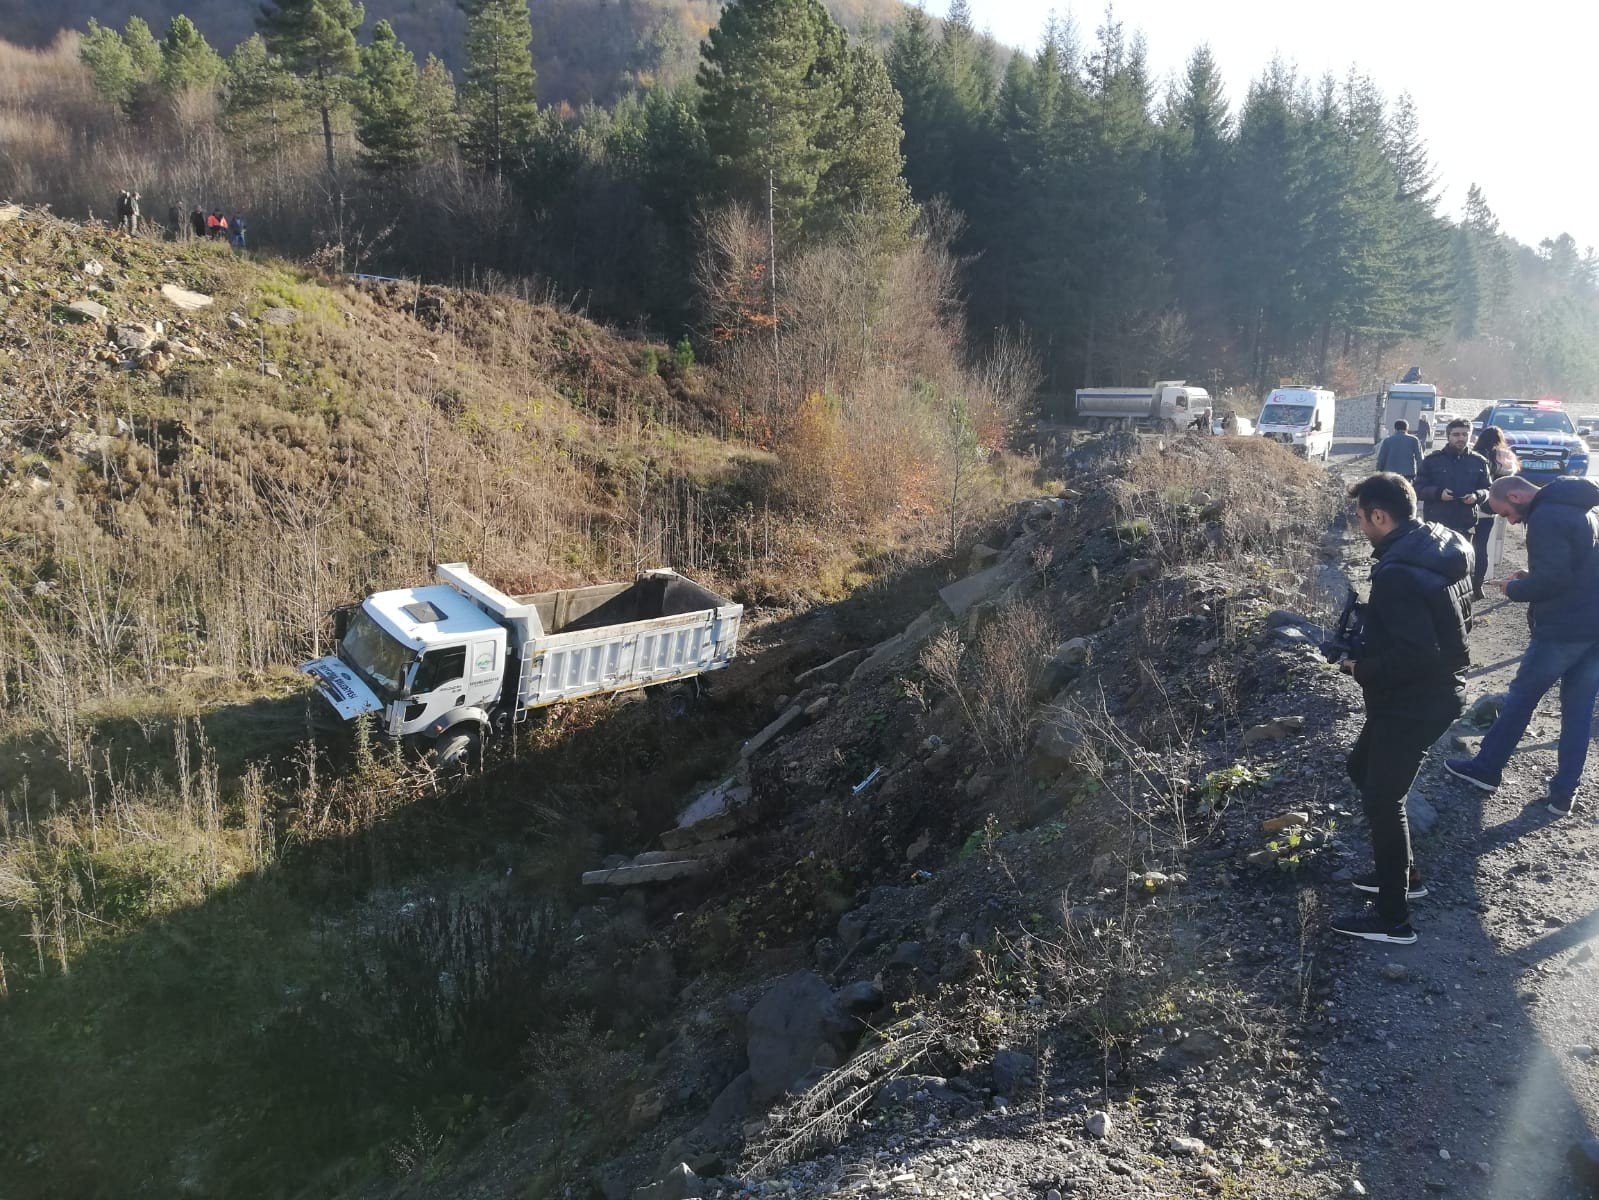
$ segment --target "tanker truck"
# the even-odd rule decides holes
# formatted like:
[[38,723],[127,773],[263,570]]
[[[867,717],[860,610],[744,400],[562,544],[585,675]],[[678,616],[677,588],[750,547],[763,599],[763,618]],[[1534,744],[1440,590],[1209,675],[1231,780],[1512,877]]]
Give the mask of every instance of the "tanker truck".
[[1163,381],[1150,388],[1079,388],[1075,394],[1077,416],[1092,431],[1142,428],[1170,432],[1182,430],[1202,417],[1201,428],[1209,433],[1212,417],[1211,399],[1205,389],[1188,385],[1183,381]]

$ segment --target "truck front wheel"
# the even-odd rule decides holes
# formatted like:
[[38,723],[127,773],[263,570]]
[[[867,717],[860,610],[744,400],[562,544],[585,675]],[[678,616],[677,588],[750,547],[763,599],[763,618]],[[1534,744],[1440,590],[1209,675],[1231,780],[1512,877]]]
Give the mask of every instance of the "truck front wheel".
[[480,770],[482,763],[482,732],[476,725],[456,727],[441,734],[433,743],[433,759],[436,769],[449,774],[468,774]]

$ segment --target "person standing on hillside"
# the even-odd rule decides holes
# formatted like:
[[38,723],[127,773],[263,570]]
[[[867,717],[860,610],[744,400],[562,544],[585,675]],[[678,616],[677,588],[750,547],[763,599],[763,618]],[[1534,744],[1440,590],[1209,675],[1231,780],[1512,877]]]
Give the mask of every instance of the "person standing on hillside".
[[[1483,430],[1472,450],[1488,462],[1491,479],[1495,481],[1518,474],[1520,469],[1519,460],[1510,446],[1502,428],[1490,425]],[[1494,524],[1498,519],[1487,501],[1479,506],[1475,528],[1472,539],[1475,558],[1473,577],[1473,600],[1485,600],[1483,585],[1490,565],[1488,550]]]
[[1415,482],[1415,493],[1423,503],[1423,519],[1428,522],[1442,524],[1470,539],[1475,531],[1477,505],[1487,501],[1492,481],[1487,460],[1469,450],[1470,422],[1463,419],[1450,421],[1446,447],[1425,456]]
[[1521,476],[1509,476],[1492,484],[1491,509],[1512,524],[1526,524],[1528,567],[1498,584],[1510,601],[1527,604],[1531,636],[1501,710],[1474,757],[1446,761],[1447,772],[1490,793],[1501,783],[1503,770],[1527,728],[1538,703],[1556,682],[1560,683],[1561,721],[1556,772],[1549,785],[1546,807],[1559,817],[1571,814],[1586,761],[1599,685],[1599,511],[1599,485],[1582,478],[1558,478],[1541,489]]
[[132,201],[130,192],[124,188],[120,193],[116,204],[117,222],[119,230],[128,232],[132,211]]
[[1399,944],[1415,943],[1408,902],[1428,893],[1413,865],[1405,800],[1427,751],[1463,713],[1471,610],[1469,587],[1472,553],[1465,538],[1450,529],[1416,520],[1416,496],[1409,482],[1394,473],[1375,473],[1350,488],[1359,527],[1374,547],[1374,565],[1361,640],[1338,665],[1362,686],[1367,718],[1345,765],[1359,790],[1372,841],[1375,870],[1351,881],[1356,890],[1377,897],[1371,909],[1333,920],[1333,930],[1360,939]]
[[1393,472],[1414,483],[1423,461],[1423,451],[1421,443],[1416,437],[1408,432],[1408,423],[1401,419],[1394,422],[1394,432],[1384,439],[1377,453],[1376,468],[1378,472]]
[[207,219],[200,206],[196,205],[189,217],[190,230],[193,238],[198,240],[205,238],[207,227]]

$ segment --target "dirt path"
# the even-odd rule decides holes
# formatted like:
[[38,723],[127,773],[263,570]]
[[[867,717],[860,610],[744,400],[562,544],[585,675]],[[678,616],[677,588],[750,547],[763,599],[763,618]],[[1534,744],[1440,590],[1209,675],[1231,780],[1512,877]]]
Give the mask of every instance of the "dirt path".
[[[1432,894],[1414,906],[1420,941],[1410,948],[1385,948],[1339,939],[1330,948],[1338,1029],[1325,1081],[1352,1117],[1346,1152],[1372,1196],[1408,1197],[1437,1193],[1483,1200],[1541,1200],[1594,1195],[1575,1180],[1565,1158],[1570,1143],[1599,1129],[1599,1059],[1588,1049],[1599,1042],[1599,828],[1594,819],[1596,761],[1591,761],[1580,795],[1587,807],[1564,821],[1529,803],[1541,798],[1553,766],[1560,707],[1551,693],[1492,797],[1450,778],[1442,762],[1457,751],[1450,734],[1431,752],[1415,789],[1438,810],[1437,826],[1416,848]],[[1528,640],[1524,609],[1499,597],[1478,606],[1469,698],[1505,690]],[[1524,540],[1516,530],[1507,548],[1505,572],[1525,564]]]

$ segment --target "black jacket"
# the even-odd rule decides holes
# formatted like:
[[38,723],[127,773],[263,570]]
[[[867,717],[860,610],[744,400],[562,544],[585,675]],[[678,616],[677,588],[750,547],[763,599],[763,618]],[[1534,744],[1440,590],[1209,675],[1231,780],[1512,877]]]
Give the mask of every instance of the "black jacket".
[[[1459,452],[1448,446],[1425,457],[1415,482],[1416,495],[1423,501],[1423,520],[1444,525],[1469,536],[1474,529],[1477,505],[1486,499],[1491,482],[1487,460],[1470,450]],[[1456,499],[1444,503],[1439,497],[1444,490],[1449,490]],[[1474,497],[1469,504],[1461,501],[1467,496]]]
[[1364,692],[1368,714],[1417,717],[1456,715],[1464,708],[1464,672],[1471,662],[1467,640],[1471,625],[1471,591],[1472,547],[1464,537],[1442,526],[1413,521],[1395,530],[1376,547],[1362,645],[1355,655],[1354,675]]
[[1584,478],[1558,478],[1541,489],[1531,503],[1525,519],[1527,533],[1528,575],[1507,584],[1506,594],[1512,601],[1529,603],[1529,619],[1535,638],[1556,642],[1599,641],[1599,515],[1594,510],[1599,504],[1599,486]]

